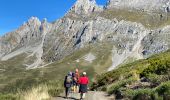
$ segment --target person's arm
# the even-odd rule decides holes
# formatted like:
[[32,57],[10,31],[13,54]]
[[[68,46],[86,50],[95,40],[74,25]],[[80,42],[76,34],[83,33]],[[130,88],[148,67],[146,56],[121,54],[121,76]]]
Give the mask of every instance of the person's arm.
[[67,76],[65,76],[64,83],[64,87],[66,87],[66,80]]
[[80,78],[79,73],[77,73],[77,81],[78,85],[79,83]]
[[80,77],[78,83],[81,84],[81,79]]
[[89,80],[87,76],[87,85],[89,82]]

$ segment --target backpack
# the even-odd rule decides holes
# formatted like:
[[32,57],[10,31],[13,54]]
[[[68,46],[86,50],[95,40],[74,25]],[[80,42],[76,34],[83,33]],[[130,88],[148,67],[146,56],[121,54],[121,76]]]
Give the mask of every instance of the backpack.
[[72,76],[67,76],[66,81],[66,83],[71,83],[72,81]]

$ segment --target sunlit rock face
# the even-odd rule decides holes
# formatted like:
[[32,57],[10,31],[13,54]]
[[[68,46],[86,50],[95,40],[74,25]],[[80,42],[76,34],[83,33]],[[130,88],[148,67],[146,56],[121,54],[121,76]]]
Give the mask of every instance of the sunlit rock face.
[[86,14],[86,15],[90,14],[94,12],[99,12],[103,10],[103,7],[97,5],[95,0],[77,0],[77,1],[72,7],[70,10],[70,12],[73,12],[77,14]]

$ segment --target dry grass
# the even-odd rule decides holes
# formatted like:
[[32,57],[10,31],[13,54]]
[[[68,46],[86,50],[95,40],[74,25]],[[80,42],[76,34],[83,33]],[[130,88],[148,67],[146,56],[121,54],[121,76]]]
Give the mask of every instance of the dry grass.
[[31,90],[21,93],[21,99],[24,100],[50,100],[51,97],[50,96],[48,93],[48,87],[44,85],[44,86],[33,87]]

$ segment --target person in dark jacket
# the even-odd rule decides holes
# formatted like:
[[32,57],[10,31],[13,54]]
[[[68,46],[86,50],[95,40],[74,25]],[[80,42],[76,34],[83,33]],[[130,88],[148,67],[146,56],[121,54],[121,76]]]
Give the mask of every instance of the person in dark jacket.
[[87,94],[87,86],[89,82],[89,80],[87,76],[86,77],[86,72],[83,72],[83,74],[81,78],[80,76],[79,82],[80,86],[79,90],[80,94],[80,100],[83,100],[85,97],[86,92]]
[[65,90],[65,97],[68,98],[69,92],[70,92],[73,80],[72,79],[72,72],[69,72],[67,76],[65,76],[64,84]]

